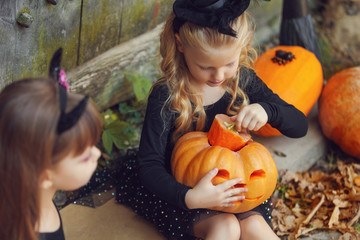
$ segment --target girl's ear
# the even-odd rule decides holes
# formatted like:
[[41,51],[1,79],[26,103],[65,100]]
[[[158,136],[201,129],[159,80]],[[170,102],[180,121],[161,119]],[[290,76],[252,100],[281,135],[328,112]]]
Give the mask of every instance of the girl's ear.
[[175,36],[176,44],[178,51],[182,53],[184,52],[183,47],[183,45],[181,41],[180,37],[178,33],[176,33]]
[[52,173],[51,170],[45,170],[41,176],[40,181],[40,187],[43,189],[48,189],[52,187],[53,185],[52,177]]

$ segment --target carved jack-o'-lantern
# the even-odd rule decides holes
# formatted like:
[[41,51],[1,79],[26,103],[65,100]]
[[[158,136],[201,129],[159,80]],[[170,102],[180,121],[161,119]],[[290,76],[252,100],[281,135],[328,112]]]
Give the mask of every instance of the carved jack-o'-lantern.
[[248,190],[243,201],[235,202],[235,206],[231,207],[218,207],[210,209],[221,211],[236,213],[244,212],[250,210],[259,205],[271,196],[276,186],[277,180],[277,169],[274,161],[269,152],[263,145],[251,140],[251,136],[246,133],[238,133],[229,129],[225,124],[231,120],[228,116],[219,113],[214,120],[209,133],[201,132],[200,131],[187,133],[178,140],[173,151],[172,160],[172,171],[175,179],[179,182],[189,186],[194,187],[203,176],[215,167],[219,169],[217,176],[211,182],[216,185],[228,180],[236,178],[240,178],[244,181],[234,187],[246,187]]

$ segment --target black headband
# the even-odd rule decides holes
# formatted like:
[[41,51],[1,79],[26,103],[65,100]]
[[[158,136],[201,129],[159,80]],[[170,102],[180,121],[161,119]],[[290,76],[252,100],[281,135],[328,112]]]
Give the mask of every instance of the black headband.
[[59,84],[59,91],[60,117],[57,126],[57,134],[59,135],[72,127],[76,124],[83,113],[85,109],[86,105],[88,101],[88,96],[85,96],[69,113],[65,113],[66,108],[67,104],[67,86],[65,80],[61,78],[62,73],[64,74],[60,68],[61,61],[62,55],[62,48],[59,48],[54,54],[50,62],[49,75],[52,78]]
[[231,22],[241,15],[248,7],[250,3],[250,0],[176,0],[173,5],[173,11],[176,17],[173,22],[174,32],[178,33],[180,28],[185,22],[189,22],[193,24],[218,30],[218,32],[235,37],[237,33],[231,28]]

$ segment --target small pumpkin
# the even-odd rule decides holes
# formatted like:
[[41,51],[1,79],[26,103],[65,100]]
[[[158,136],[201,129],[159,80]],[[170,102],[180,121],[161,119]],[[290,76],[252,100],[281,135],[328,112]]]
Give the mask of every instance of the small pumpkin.
[[234,207],[218,207],[210,209],[226,212],[237,213],[248,211],[259,205],[271,196],[275,188],[277,181],[277,169],[274,161],[268,150],[262,145],[252,140],[250,135],[246,133],[239,133],[235,131],[231,131],[225,124],[231,122],[229,117],[223,114],[217,114],[211,127],[209,133],[198,131],[190,132],[182,136],[175,145],[172,155],[172,159],[171,163],[173,175],[177,181],[193,188],[203,176],[215,167],[219,169],[217,176],[212,179],[212,183],[216,185],[228,180],[236,178],[240,178],[244,181],[234,187],[248,187],[248,192],[244,194],[246,198],[242,201],[236,202]]
[[[321,64],[313,53],[299,46],[278,46],[271,49],[262,54],[255,63],[255,72],[267,85],[273,92],[277,94],[285,101],[293,105],[307,116],[320,96],[323,86],[323,73]],[[255,134],[263,136],[273,136],[282,135],[279,131],[267,124],[259,130],[254,132]]]
[[334,141],[346,153],[359,159],[360,159],[360,98],[360,66],[356,67],[350,68],[341,71],[332,76],[327,82],[321,95],[319,102],[319,121],[323,132],[326,137]]

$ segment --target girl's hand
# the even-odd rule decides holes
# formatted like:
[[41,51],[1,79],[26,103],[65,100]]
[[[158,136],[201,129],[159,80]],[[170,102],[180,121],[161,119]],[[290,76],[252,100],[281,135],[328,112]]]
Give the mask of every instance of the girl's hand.
[[251,104],[243,107],[239,112],[237,115],[231,117],[231,121],[235,121],[235,129],[239,132],[245,129],[252,131],[256,131],[258,130],[266,124],[268,120],[268,116],[266,112],[260,104],[256,103],[255,104]]
[[217,185],[213,185],[211,181],[216,175],[218,173],[218,169],[215,168],[207,173],[196,185],[195,187],[191,189],[186,193],[185,200],[186,204],[189,209],[203,208],[220,207],[229,207],[234,206],[233,202],[238,201],[244,200],[245,198],[243,195],[239,196],[238,194],[247,192],[247,188],[231,188],[242,181],[240,178],[229,180],[223,183]]

